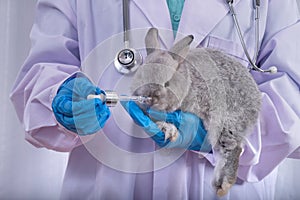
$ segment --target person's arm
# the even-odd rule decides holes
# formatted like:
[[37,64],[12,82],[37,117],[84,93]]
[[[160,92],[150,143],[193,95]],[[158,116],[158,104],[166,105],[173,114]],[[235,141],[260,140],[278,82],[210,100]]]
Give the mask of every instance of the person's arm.
[[67,0],[42,0],[37,2],[37,8],[36,19],[31,32],[32,47],[28,57],[21,69],[12,90],[10,97],[16,110],[18,116],[23,125],[26,132],[26,140],[38,147],[44,147],[60,151],[69,151],[76,146],[82,143],[78,135],[70,131],[59,125],[55,119],[51,106],[52,101],[56,94],[58,88],[62,82],[73,74],[80,71],[80,60],[78,44],[78,40],[76,26],[76,16],[74,11]]
[[278,73],[274,75],[253,72],[253,75],[263,95],[261,113],[257,125],[252,134],[248,137],[245,148],[240,160],[240,164],[238,176],[243,180],[252,181],[257,181],[262,179],[266,176],[286,158],[290,156],[300,158],[299,154],[294,153],[300,146],[300,106],[299,102],[300,96],[299,88],[300,84],[300,55],[299,57],[300,43],[299,37],[300,33],[300,27],[299,14],[296,1],[291,1],[283,2],[279,0],[269,1],[267,22],[266,29],[262,44],[258,61],[261,68],[266,69],[275,65],[278,69]]

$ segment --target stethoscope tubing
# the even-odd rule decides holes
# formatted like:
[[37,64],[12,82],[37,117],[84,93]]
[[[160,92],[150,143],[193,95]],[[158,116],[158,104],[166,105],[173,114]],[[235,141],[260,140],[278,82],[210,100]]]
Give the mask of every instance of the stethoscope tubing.
[[240,42],[242,46],[244,52],[251,66],[250,70],[253,70],[264,73],[265,72],[273,73],[277,73],[277,67],[273,66],[266,70],[264,70],[257,66],[256,63],[259,51],[259,45],[260,47],[259,40],[259,21],[260,17],[259,14],[260,0],[253,0],[254,7],[255,13],[255,50],[253,59],[251,59],[251,58],[248,51],[243,37],[241,31],[234,7],[233,6],[233,0],[226,0],[229,7],[229,9],[233,19],[235,28],[236,28]]
[[123,0],[122,4],[123,6],[123,29],[124,33],[123,37],[125,48],[129,48],[129,37],[128,32],[130,24],[129,23],[129,4],[128,0]]
[[244,52],[247,58],[253,69],[262,72],[264,72],[265,71],[261,69],[257,66],[256,66],[255,62],[257,58],[259,47],[259,18],[258,9],[257,5],[255,9],[256,10],[255,23],[255,50],[254,57],[252,60],[251,58],[248,51],[244,40],[242,35],[238,20],[236,16],[236,13],[232,3],[232,1],[228,2],[229,7],[234,23],[235,27],[237,31],[238,35],[240,41]]
[[259,30],[260,32],[259,27],[259,18],[260,18],[259,14],[260,16],[259,11],[259,6],[255,5],[255,42],[256,40],[255,44],[256,42],[255,46],[256,44],[255,49],[255,53],[253,59],[253,63],[256,63],[258,55],[259,49]]

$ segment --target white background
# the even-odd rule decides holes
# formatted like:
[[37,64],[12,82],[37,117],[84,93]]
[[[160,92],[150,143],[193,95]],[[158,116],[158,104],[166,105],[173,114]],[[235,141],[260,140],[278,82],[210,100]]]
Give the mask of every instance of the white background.
[[[18,120],[8,96],[19,69],[27,55],[30,47],[29,34],[33,22],[34,14],[34,8],[36,0],[0,0],[0,68],[1,70],[0,87],[2,94],[0,97],[0,199],[28,199],[32,200],[37,199],[41,200],[46,199],[58,199],[67,162],[68,153],[60,153],[44,149],[38,149],[27,143],[24,139],[23,129]],[[298,185],[300,178],[300,160],[288,159],[280,165],[277,186],[276,200],[300,199],[300,189]]]

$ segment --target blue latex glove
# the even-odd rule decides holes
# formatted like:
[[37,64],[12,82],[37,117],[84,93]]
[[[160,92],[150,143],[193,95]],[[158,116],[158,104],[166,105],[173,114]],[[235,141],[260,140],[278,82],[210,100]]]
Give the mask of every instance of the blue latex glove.
[[92,84],[87,78],[83,77],[71,77],[64,82],[60,87],[52,103],[52,108],[57,121],[61,124],[67,129],[80,135],[87,135],[92,134],[96,132],[102,128],[109,117],[110,116],[110,112],[106,104],[99,99],[91,99],[87,100],[87,96],[90,94],[97,94],[105,93],[97,87]]
[[[165,112],[160,112],[152,109],[148,109],[146,115],[136,103],[130,101],[128,102],[122,102],[123,106],[135,122],[137,124],[142,127],[145,131],[160,147],[171,148],[181,148],[198,151],[207,152],[211,152],[211,147],[205,139],[207,133],[200,118],[195,115],[191,113],[186,113],[179,110],[174,112],[169,113]],[[155,122],[151,120],[159,121],[163,121],[174,124],[178,128],[179,132],[178,138],[173,143],[169,139],[165,140],[165,136],[163,132],[159,129]]]

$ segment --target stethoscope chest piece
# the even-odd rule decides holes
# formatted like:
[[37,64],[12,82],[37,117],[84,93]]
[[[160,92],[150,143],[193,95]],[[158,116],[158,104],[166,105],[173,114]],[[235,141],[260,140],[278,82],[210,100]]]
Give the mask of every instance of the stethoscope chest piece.
[[124,41],[124,48],[118,52],[114,60],[114,65],[117,71],[122,74],[129,74],[135,72],[140,65],[142,64],[143,60],[142,56],[138,51],[134,49],[129,47],[129,35],[128,31],[130,26],[129,25],[129,5],[128,0],[124,0],[122,1],[123,11],[123,17]]
[[126,49],[123,49],[119,52],[117,54],[114,60],[114,65],[118,72],[122,73],[123,74],[128,74],[136,71],[138,67],[142,64],[143,60],[142,56],[139,52],[134,49],[128,48],[124,48]]

